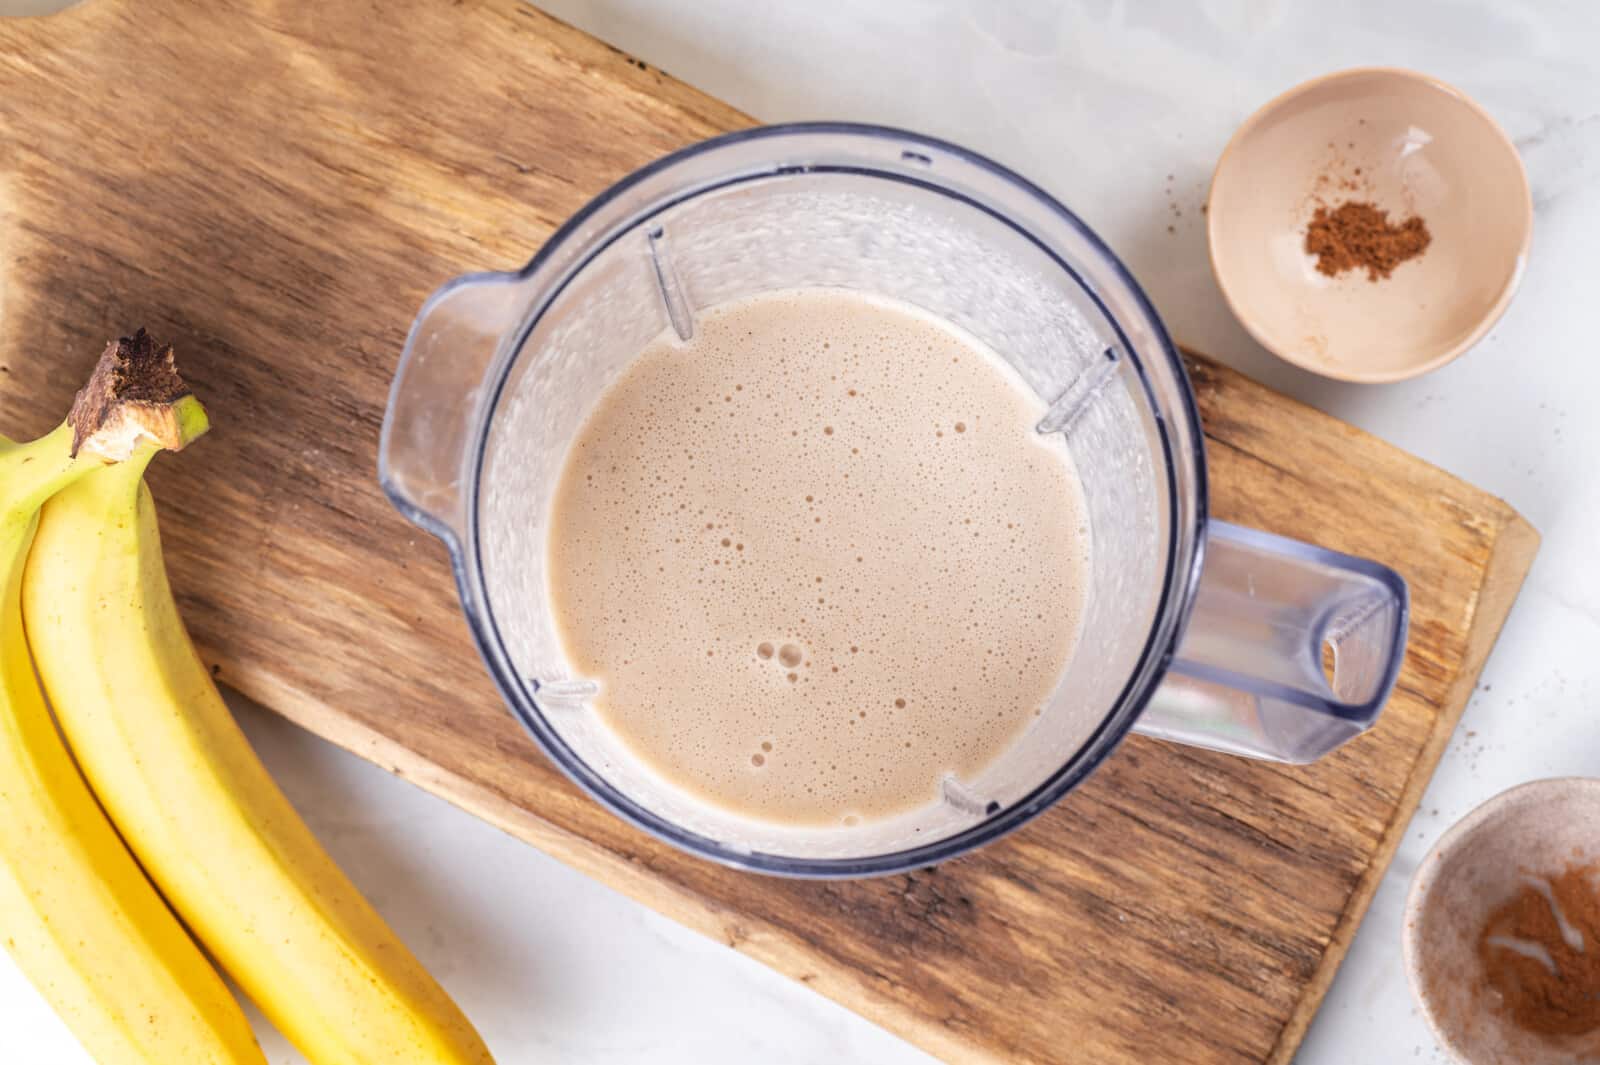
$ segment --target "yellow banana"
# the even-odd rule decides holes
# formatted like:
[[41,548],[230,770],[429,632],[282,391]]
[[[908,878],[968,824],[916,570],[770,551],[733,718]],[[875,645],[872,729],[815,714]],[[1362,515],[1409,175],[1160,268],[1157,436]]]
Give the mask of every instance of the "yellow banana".
[[325,853],[261,764],[230,714],[187,635],[170,591],[161,553],[154,503],[140,476],[153,452],[145,449],[128,461],[94,471],[49,500],[42,513],[23,583],[23,607],[30,644],[47,693],[85,774],[119,830],[175,910],[269,1018],[315,1065],[482,1065],[493,1060],[469,1022]]
[[[104,465],[103,453],[153,435],[135,418],[115,417],[106,435],[75,455],[74,430],[69,423],[26,445],[0,440],[0,742],[0,937],[21,968],[100,1065],[169,1065],[194,1062],[215,1065],[266,1065],[245,1017],[225,985],[151,885],[95,801],[56,730],[35,676],[24,634],[20,600],[24,560],[34,535],[40,506],[49,495]],[[204,431],[203,411],[187,396],[185,437]],[[174,412],[165,404],[147,408],[159,420]],[[87,436],[86,418],[79,417],[79,438]]]

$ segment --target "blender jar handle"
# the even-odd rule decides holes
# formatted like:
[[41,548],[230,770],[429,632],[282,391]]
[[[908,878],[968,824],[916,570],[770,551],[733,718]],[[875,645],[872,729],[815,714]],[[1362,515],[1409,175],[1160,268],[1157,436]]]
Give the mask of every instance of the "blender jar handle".
[[1192,616],[1167,674],[1133,728],[1146,735],[1237,754],[1290,763],[1311,762],[1372,726],[1393,686],[1404,654],[1409,600],[1404,580],[1387,566],[1215,520],[1209,526],[1205,560]]
[[465,487],[474,428],[492,378],[491,369],[502,343],[524,308],[524,297],[515,274],[483,273],[462,277],[440,288],[427,300],[412,327],[395,374],[384,419],[379,452],[379,478],[384,491],[405,517],[457,549],[467,522]]

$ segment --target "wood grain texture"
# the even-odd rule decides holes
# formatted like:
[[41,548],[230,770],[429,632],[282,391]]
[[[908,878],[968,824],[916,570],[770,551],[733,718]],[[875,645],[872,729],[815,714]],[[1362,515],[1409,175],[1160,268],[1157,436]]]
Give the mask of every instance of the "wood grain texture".
[[1414,618],[1405,672],[1378,728],[1316,766],[1302,769],[1248,762],[1133,738],[1063,804],[1000,843],[939,868],[860,884],[790,883],[737,874],[677,854],[616,821],[560,777],[504,711],[468,639],[442,549],[393,512],[375,485],[376,443],[387,389],[411,316],[435,285],[466,270],[519,265],[564,217],[622,174],[673,147],[750,122],[746,117],[512,0],[429,2],[94,0],[49,20],[0,23],[0,427],[22,437],[53,425],[106,340],[140,322],[172,340],[217,429],[198,447],[152,472],[174,584],[195,635],[224,681],[320,734],[460,804],[653,906],[803,981],[950,1060],[1030,1063],[1286,1063],[1316,1008],[1451,732],[1536,548],[1537,536],[1507,505],[1348,426],[1289,401],[1197,356],[1189,360],[1207,430],[1218,516],[1394,563],[1411,584]]

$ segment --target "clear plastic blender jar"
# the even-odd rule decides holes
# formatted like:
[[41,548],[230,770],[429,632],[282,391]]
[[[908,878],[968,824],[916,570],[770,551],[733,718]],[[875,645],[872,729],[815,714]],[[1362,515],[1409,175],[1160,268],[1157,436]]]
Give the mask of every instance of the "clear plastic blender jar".
[[[1208,519],[1204,447],[1194,400],[1178,353],[1142,291],[1108,248],[1067,209],[1021,177],[963,148],[902,131],[854,125],[811,124],[758,128],[695,145],[632,174],[577,213],[521,272],[464,276],[432,295],[414,324],[394,382],[383,429],[379,477],[398,509],[448,545],[466,619],[509,706],[555,763],[598,800],[634,824],[688,851],[741,868],[798,876],[840,877],[892,873],[945,860],[1027,822],[1083,780],[1129,731],[1252,757],[1309,763],[1371,726],[1395,683],[1408,621],[1405,583],[1387,566]],[[603,390],[649,341],[668,328],[687,338],[701,309],[764,291],[836,285],[913,304],[985,341],[1049,407],[1035,431],[1063,434],[1082,482],[1091,535],[1089,597],[1078,647],[1043,712],[1005,754],[972,779],[945,778],[939,801],[898,817],[827,828],[797,828],[741,818],[670,787],[621,744],[592,707],[598,684],[568,668],[551,614],[545,574],[549,502],[574,435]]]

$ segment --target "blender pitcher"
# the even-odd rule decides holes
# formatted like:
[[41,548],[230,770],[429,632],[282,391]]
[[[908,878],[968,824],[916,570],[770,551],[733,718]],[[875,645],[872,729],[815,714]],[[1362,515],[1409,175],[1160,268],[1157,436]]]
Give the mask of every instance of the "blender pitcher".
[[[1020,176],[959,147],[902,131],[836,123],[750,129],[693,146],[635,172],[578,212],[521,272],[461,277],[430,297],[412,329],[391,392],[380,448],[380,481],[397,508],[448,545],[466,618],[506,702],[557,765],[608,808],[671,844],[736,867],[799,876],[859,876],[900,871],[947,859],[1025,823],[1085,778],[1129,731],[1251,757],[1309,763],[1371,726],[1395,681],[1404,648],[1408,592],[1391,568],[1208,518],[1203,440],[1192,394],[1177,352],[1141,289],[1104,244],[1076,216]],[[1078,645],[1042,712],[1002,756],[971,779],[944,778],[940,800],[893,818],[827,828],[784,826],[738,816],[672,788],[615,738],[592,705],[597,680],[574,674],[563,655],[546,590],[548,507],[571,441],[602,391],[654,337],[669,329],[688,340],[702,309],[763,291],[835,286],[913,304],[983,340],[1049,408],[1035,431],[1063,435],[1082,483],[1090,534],[1088,598]]]

